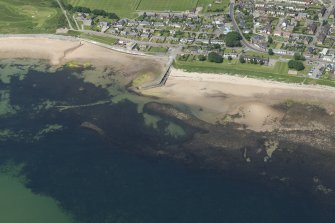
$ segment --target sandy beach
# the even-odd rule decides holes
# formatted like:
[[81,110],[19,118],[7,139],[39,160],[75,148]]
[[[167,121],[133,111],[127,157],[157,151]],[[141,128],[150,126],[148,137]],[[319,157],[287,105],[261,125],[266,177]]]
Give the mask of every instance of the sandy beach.
[[[303,103],[315,104],[325,108],[330,115],[335,114],[335,88],[320,86],[290,84],[223,74],[190,73],[172,68],[170,76],[165,86],[142,91],[143,95],[156,96],[167,102],[179,103],[188,105],[194,115],[208,122],[215,123],[223,123],[230,121],[243,124],[256,131],[270,131],[280,127],[280,122],[285,114],[273,106],[291,100]],[[152,73],[160,74],[166,61],[152,56],[141,56],[125,54],[90,43],[74,39],[69,40],[29,37],[9,37],[0,39],[0,58],[25,58],[46,59],[56,67],[71,61],[89,63],[95,66],[109,66],[122,73],[127,84],[139,74]],[[94,82],[101,81],[98,76]]]
[[50,64],[54,66],[59,66],[67,62],[74,61],[78,62],[89,63],[95,66],[111,66],[117,70],[121,70],[128,75],[149,72],[154,72],[159,73],[164,63],[161,58],[146,57],[128,54],[115,51],[87,42],[74,39],[65,40],[61,39],[54,39],[39,37],[9,37],[0,39],[0,59],[11,58],[23,58],[44,59],[49,60]]
[[221,123],[227,121],[227,117],[235,116],[233,121],[238,123],[245,124],[251,129],[259,131],[268,131],[278,127],[284,114],[273,108],[273,105],[292,100],[304,103],[312,103],[326,108],[329,114],[335,113],[335,89],[330,87],[301,85],[276,82],[223,74],[191,73],[176,69],[172,69],[169,79],[164,87],[143,91],[144,94],[157,96],[167,101],[185,103],[191,106],[193,114],[206,121],[213,123]]

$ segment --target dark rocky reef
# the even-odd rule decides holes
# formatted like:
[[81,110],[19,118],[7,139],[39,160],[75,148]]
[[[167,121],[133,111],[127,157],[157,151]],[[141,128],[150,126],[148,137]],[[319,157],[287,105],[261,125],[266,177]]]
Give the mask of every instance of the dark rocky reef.
[[282,108],[286,114],[282,122],[283,128],[272,132],[257,132],[246,129],[241,125],[232,123],[224,125],[212,125],[176,108],[171,105],[155,103],[149,103],[144,106],[146,112],[171,119],[181,124],[197,130],[192,139],[175,148],[173,145],[158,149],[157,155],[163,155],[198,167],[216,169],[231,177],[242,179],[262,180],[266,183],[275,183],[297,188],[297,190],[304,190],[321,197],[326,197],[334,202],[335,178],[335,153],[334,118],[322,109],[316,106],[297,104]]

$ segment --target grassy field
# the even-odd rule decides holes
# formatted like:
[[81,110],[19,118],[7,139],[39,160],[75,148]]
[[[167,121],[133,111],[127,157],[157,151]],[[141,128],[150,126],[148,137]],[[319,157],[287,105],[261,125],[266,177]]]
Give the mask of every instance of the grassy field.
[[[92,9],[103,9],[107,11],[116,13],[119,17],[132,17],[136,16],[136,10],[145,11],[165,11],[169,10],[174,11],[180,11],[191,10],[198,6],[206,8],[209,4],[214,2],[214,0],[121,0],[123,1],[115,0],[63,0],[74,6],[83,6],[88,7]],[[223,0],[222,5],[227,5],[228,0]]]
[[0,0],[0,33],[54,33],[57,28],[66,25],[66,20],[56,2],[48,0],[28,0],[30,1],[22,0]]
[[190,10],[196,7],[198,0],[141,0],[141,2],[138,7],[137,9],[140,10],[146,10],[161,11],[165,11],[169,10],[174,11],[179,11]]

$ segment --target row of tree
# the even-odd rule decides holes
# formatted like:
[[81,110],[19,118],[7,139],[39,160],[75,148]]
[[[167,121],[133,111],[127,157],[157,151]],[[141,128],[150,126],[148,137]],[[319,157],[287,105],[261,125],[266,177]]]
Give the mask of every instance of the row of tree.
[[223,61],[223,57],[219,54],[215,52],[210,52],[207,57],[203,55],[199,55],[198,58],[199,61],[203,61],[208,60],[210,62],[218,63],[222,63]]
[[[204,61],[208,60],[210,62],[218,63],[222,63],[223,61],[223,57],[219,54],[215,52],[210,52],[207,57],[203,55],[199,55],[198,58],[199,61]],[[265,64],[264,60],[259,60],[259,61],[255,58],[253,58],[248,61],[252,64],[258,64],[263,65]],[[242,64],[247,62],[246,58],[242,55],[239,58],[239,62],[242,63]],[[231,56],[228,56],[227,58],[230,62],[233,58]]]
[[108,12],[104,10],[98,9],[91,10],[90,8],[81,6],[73,6],[70,4],[63,3],[64,7],[69,11],[73,12],[90,13],[96,16],[101,16],[106,17],[110,19],[119,19],[119,17],[114,13]]
[[241,42],[240,42],[242,39],[241,35],[237,32],[233,31],[235,32],[230,32],[225,36],[225,40],[226,46],[231,47],[241,47]]
[[288,64],[288,68],[297,70],[298,71],[304,70],[305,68],[304,63],[303,65],[303,61],[305,61],[305,57],[300,53],[295,53],[294,55],[294,59],[289,61]]

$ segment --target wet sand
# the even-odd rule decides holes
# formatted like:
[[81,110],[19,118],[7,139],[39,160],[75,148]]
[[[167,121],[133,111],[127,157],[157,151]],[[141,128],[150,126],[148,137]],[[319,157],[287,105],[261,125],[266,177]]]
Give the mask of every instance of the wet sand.
[[335,113],[335,88],[320,86],[314,86],[291,84],[242,77],[222,74],[191,73],[176,69],[172,69],[171,74],[165,86],[158,88],[143,91],[144,94],[159,97],[167,101],[185,103],[191,106],[195,115],[204,120],[212,123],[232,121],[242,124],[246,124],[249,128],[258,131],[268,131],[276,128],[280,125],[280,121],[284,115],[282,112],[274,108],[273,105],[278,104],[292,100],[304,103],[309,103],[319,105],[326,108],[329,114]]

